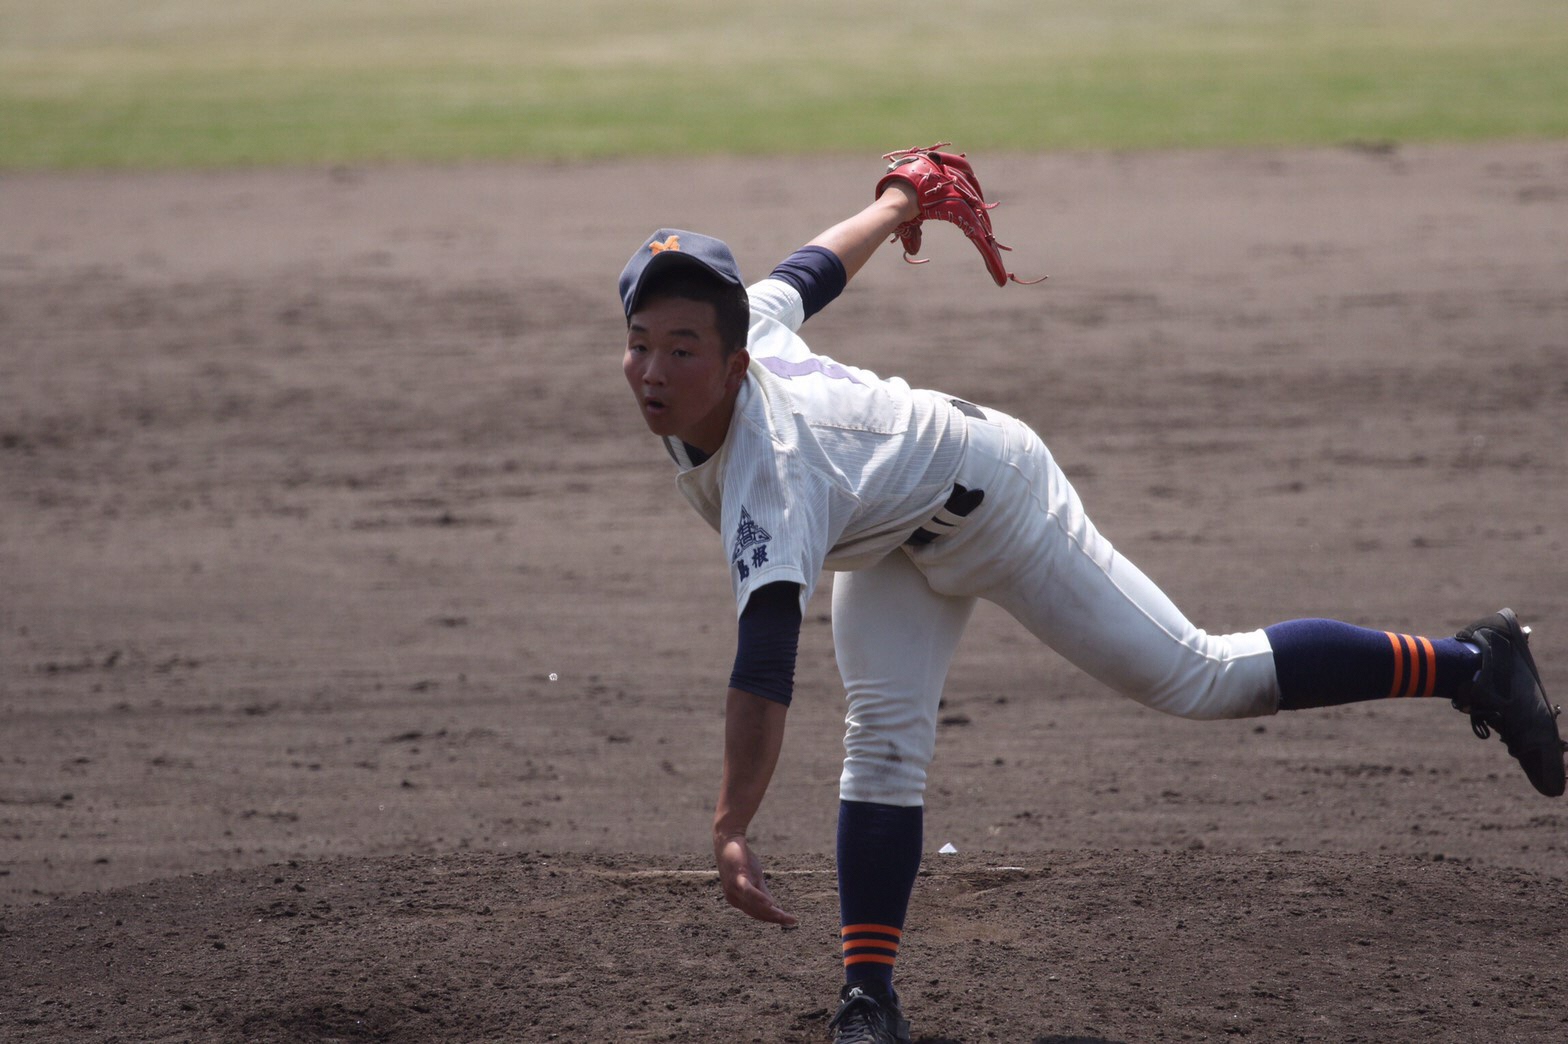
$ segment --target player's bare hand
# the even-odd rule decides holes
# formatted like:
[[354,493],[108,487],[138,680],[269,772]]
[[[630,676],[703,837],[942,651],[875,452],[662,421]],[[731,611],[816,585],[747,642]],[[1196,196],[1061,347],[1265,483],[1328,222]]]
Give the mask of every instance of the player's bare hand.
[[750,849],[744,836],[733,836],[715,840],[715,854],[724,895],[729,904],[756,919],[795,928],[799,919],[781,908],[768,890],[760,862],[756,854]]

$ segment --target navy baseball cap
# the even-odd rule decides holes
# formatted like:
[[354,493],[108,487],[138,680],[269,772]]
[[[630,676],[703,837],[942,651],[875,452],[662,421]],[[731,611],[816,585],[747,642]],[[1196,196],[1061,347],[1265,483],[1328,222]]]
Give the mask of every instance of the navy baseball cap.
[[633,254],[620,276],[619,287],[627,319],[632,315],[644,282],[651,272],[663,270],[671,265],[694,265],[743,290],[745,286],[731,249],[722,241],[699,233],[665,228],[657,231]]

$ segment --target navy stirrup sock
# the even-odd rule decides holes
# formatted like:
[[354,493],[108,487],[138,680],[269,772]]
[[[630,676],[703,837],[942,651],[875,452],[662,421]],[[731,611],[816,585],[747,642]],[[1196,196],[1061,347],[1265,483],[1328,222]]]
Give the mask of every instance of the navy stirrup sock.
[[837,858],[845,982],[849,984],[874,984],[891,992],[894,964],[899,950],[908,903],[921,861],[923,838],[923,808],[841,800],[837,836]]
[[1264,629],[1273,650],[1283,711],[1390,698],[1453,698],[1474,677],[1482,662],[1478,649],[1452,638],[1435,639],[1367,629],[1323,618],[1288,621]]

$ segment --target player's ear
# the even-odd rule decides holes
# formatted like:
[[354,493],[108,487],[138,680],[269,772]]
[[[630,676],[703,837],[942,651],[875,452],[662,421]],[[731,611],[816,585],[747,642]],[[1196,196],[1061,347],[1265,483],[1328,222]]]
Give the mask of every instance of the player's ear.
[[746,349],[742,348],[732,353],[727,359],[726,382],[726,389],[732,391],[738,389],[746,374],[750,361],[749,353]]

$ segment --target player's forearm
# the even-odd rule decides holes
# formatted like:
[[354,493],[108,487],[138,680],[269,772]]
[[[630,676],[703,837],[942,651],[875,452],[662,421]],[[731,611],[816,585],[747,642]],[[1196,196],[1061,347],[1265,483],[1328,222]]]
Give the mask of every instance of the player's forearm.
[[889,239],[897,226],[918,216],[919,212],[913,189],[901,182],[893,182],[874,202],[855,215],[825,230],[808,244],[827,248],[838,256],[845,268],[848,277],[852,279],[882,244]]
[[715,814],[713,829],[716,847],[729,837],[744,834],[763,799],[781,751],[787,712],[785,705],[732,688],[727,692],[723,776]]

